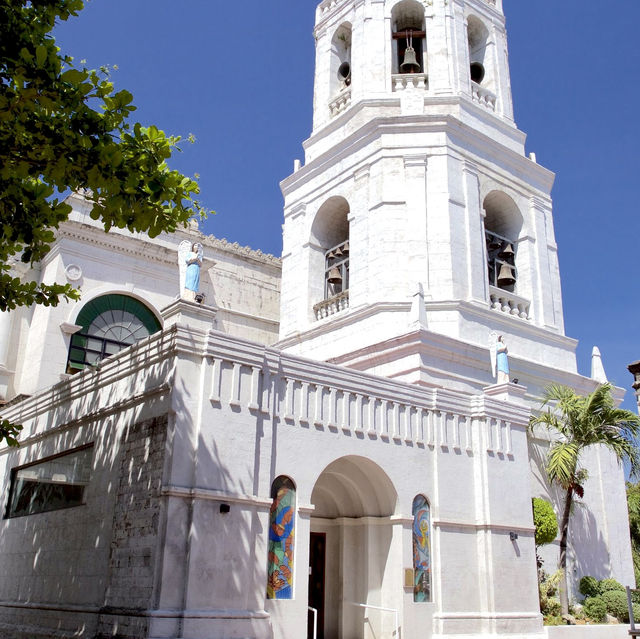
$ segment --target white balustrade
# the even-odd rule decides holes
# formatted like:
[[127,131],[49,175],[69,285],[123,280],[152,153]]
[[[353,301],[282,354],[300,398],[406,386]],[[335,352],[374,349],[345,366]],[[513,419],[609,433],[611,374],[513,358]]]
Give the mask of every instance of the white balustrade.
[[317,304],[313,308],[317,320],[322,319],[338,313],[349,308],[349,294],[347,290]]
[[486,108],[495,112],[496,104],[496,95],[485,88],[472,81],[471,83],[472,99]]
[[393,92],[400,92],[409,89],[428,90],[428,78],[427,74],[414,74],[406,73],[404,74],[396,74],[392,75]]
[[329,102],[329,106],[330,112],[332,117],[337,115],[346,109],[350,105],[351,101],[351,90],[352,89],[348,88],[344,90]]
[[490,285],[490,304],[491,308],[497,311],[526,320],[530,320],[530,301],[509,292]]

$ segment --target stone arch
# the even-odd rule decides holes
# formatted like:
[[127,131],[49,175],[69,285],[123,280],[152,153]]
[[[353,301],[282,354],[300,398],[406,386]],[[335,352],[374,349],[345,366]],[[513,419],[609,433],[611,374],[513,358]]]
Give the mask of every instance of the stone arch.
[[523,216],[518,206],[512,197],[502,191],[494,190],[487,194],[483,201],[483,207],[486,213],[485,220],[485,228],[514,241],[518,239],[522,229],[524,220]]
[[331,46],[330,81],[331,82],[330,91],[331,96],[335,96],[351,84],[351,59],[352,37],[352,24],[346,21],[337,28],[332,39]]
[[[394,523],[392,518],[398,508],[398,496],[392,481],[381,467],[368,458],[350,455],[338,458],[325,467],[316,480],[311,497],[314,508],[311,519],[310,536],[310,565],[317,565],[317,538],[322,537],[324,574],[323,596],[308,602],[319,611],[319,628],[324,629],[324,637],[363,639],[372,632],[377,636],[390,636],[395,630],[392,617],[374,608],[387,605],[397,596],[397,586],[401,579],[401,567],[390,558],[401,555],[401,537],[393,533]],[[310,574],[309,593],[315,592],[314,574]]]
[[331,196],[320,207],[314,218],[311,229],[311,241],[316,245],[326,250],[331,248],[347,238],[348,240],[349,232],[349,223],[348,219],[350,211],[350,207],[348,202],[343,196]]
[[146,306],[148,310],[152,312],[161,327],[164,325],[164,321],[158,309],[146,298],[134,290],[126,288],[118,288],[114,289],[111,285],[103,285],[95,288],[82,294],[82,299],[75,304],[70,310],[67,321],[71,324],[75,324],[79,315],[84,307],[91,301],[99,297],[112,294],[128,296],[140,302]]
[[88,365],[94,365],[104,358],[111,356],[160,330],[162,326],[151,308],[145,302],[128,294],[110,293],[94,297],[83,304],[78,310],[75,320],[80,329],[71,336],[67,362],[67,373],[73,373],[83,369]]
[[397,494],[392,482],[382,468],[369,459],[357,456],[348,456],[337,459],[326,467],[319,476],[312,493],[311,500],[315,507],[315,514],[324,518],[348,517],[352,518],[369,517],[390,517],[395,513],[397,505]]

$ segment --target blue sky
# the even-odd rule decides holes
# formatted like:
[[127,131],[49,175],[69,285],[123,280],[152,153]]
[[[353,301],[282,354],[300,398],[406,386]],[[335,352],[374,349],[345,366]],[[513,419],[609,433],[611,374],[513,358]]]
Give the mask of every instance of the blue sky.
[[[281,250],[282,198],[277,183],[292,172],[294,158],[303,158],[301,143],[310,134],[314,60],[313,26],[316,0],[247,0],[241,4],[214,0],[91,0],[81,15],[57,29],[58,45],[90,66],[118,65],[113,77],[117,87],[132,91],[137,106],[136,119],[174,134],[195,134],[196,145],[186,144],[171,165],[189,174],[199,173],[204,205],[219,212],[205,223],[204,231],[278,255]],[[627,363],[640,358],[638,334],[638,239],[640,235],[638,208],[640,57],[637,35],[640,13],[639,0],[619,0],[605,4],[591,0],[504,0],[509,40],[512,85],[517,126],[528,135],[527,152],[535,151],[539,163],[558,174],[553,192],[555,225],[563,286],[566,334],[580,340],[578,359],[580,373],[589,375],[591,347],[599,345],[609,379],[628,390],[623,406],[636,410]]]

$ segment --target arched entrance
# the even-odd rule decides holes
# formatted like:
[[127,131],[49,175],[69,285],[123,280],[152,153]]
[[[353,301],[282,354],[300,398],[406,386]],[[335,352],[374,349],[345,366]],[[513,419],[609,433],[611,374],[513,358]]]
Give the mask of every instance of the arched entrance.
[[[318,639],[363,639],[393,637],[397,617],[391,612],[377,608],[398,608],[401,602],[398,586],[401,578],[401,530],[393,526],[391,517],[396,511],[397,495],[392,482],[380,467],[366,457],[348,456],[332,462],[320,475],[313,490],[311,500],[315,508],[311,521],[309,587],[309,606],[318,610]],[[309,637],[313,637],[313,629],[310,623]]]

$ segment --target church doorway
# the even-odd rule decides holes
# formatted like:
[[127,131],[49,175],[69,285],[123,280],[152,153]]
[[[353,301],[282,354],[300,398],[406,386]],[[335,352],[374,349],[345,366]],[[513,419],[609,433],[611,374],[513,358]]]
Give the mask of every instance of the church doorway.
[[[311,501],[315,508],[311,519],[309,575],[309,606],[317,611],[317,639],[391,639],[396,636],[396,627],[402,592],[398,588],[401,578],[402,537],[400,529],[391,522],[396,509],[397,495],[392,482],[381,468],[369,459],[356,456],[347,456],[332,462],[320,475],[313,490]],[[313,615],[310,611],[308,633],[308,639],[313,639]]]

